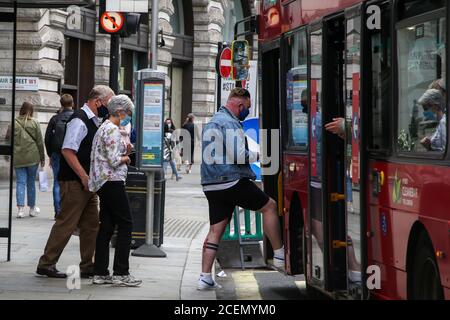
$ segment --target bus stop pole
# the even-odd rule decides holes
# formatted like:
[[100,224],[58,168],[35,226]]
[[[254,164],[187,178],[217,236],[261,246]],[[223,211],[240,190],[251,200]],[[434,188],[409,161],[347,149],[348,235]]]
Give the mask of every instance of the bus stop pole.
[[154,228],[153,224],[154,220],[154,189],[155,173],[152,171],[147,173],[147,206],[146,219],[147,223],[146,230],[146,243],[149,247],[153,245],[153,238]]
[[[146,257],[167,257],[166,253],[153,244],[154,214],[154,194],[155,172],[150,170],[147,174],[147,203],[146,224],[146,243],[137,249],[132,254],[133,256]],[[158,22],[158,11],[159,5],[158,0],[152,0],[152,14],[151,45],[151,68],[155,70],[157,69],[157,44]]]

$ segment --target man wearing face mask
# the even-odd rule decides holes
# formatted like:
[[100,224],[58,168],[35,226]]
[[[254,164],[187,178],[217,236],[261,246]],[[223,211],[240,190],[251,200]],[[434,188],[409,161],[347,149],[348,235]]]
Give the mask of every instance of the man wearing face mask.
[[66,274],[57,270],[56,265],[73,232],[79,227],[81,261],[80,266],[81,278],[88,278],[93,275],[93,259],[97,234],[99,226],[98,207],[98,197],[88,189],[92,142],[100,123],[99,117],[105,116],[105,106],[114,95],[112,89],[107,86],[100,85],[94,87],[89,94],[88,100],[81,109],[75,111],[68,121],[62,149],[62,154],[58,178],[60,186],[61,198],[61,210],[51,231],[44,252],[40,259],[36,272],[40,275],[55,278],[65,278]]
[[277,203],[266,194],[253,182],[256,178],[250,166],[251,163],[257,161],[258,155],[253,153],[249,150],[241,122],[248,116],[251,105],[250,93],[246,89],[240,88],[234,88],[230,94],[226,106],[221,107],[211,120],[205,125],[202,135],[202,148],[203,160],[201,166],[201,183],[209,205],[210,229],[203,246],[202,271],[197,286],[198,290],[208,290],[220,288],[211,275],[212,266],[218,249],[220,240],[236,206],[258,212],[262,212],[264,232],[274,249],[274,265],[278,267],[284,267],[284,247],[282,242],[280,226],[278,220]]

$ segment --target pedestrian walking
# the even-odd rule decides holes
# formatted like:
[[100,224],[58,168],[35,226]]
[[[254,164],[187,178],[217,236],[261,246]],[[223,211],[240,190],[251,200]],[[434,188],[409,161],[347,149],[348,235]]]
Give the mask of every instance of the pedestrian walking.
[[24,101],[19,112],[19,116],[15,119],[14,134],[14,159],[13,164],[16,175],[16,198],[18,211],[17,212],[17,218],[23,218],[25,214],[24,210],[25,206],[25,189],[27,196],[27,202],[29,209],[28,216],[35,217],[39,214],[40,210],[36,205],[36,189],[35,182],[39,163],[43,168],[45,164],[45,156],[43,139],[39,123],[33,118],[34,108],[32,104]]
[[99,85],[92,89],[85,105],[80,109],[75,111],[68,121],[62,149],[62,154],[58,178],[60,186],[61,198],[61,210],[52,228],[43,254],[40,258],[36,272],[40,275],[56,278],[65,278],[66,274],[57,270],[56,265],[73,232],[79,228],[81,262],[80,263],[80,278],[88,278],[93,275],[93,257],[95,249],[95,244],[99,225],[98,210],[98,196],[88,190],[88,185],[91,157],[92,142],[100,124],[99,117],[106,116],[105,108],[114,93],[108,86]]
[[61,202],[60,189],[58,179],[60,165],[61,151],[64,139],[66,129],[66,125],[73,112],[74,103],[73,98],[70,94],[63,94],[60,99],[61,108],[60,112],[53,116],[49,121],[45,135],[45,143],[47,154],[50,159],[50,166],[53,172],[53,192],[54,214],[55,219],[61,210]]
[[[125,187],[128,169],[130,163],[129,152],[129,146],[124,143],[119,128],[121,121],[129,118],[134,107],[132,102],[127,95],[119,95],[112,98],[108,105],[109,117],[101,126],[94,137],[91,158],[91,162],[89,178],[89,191],[97,193],[100,199],[100,227],[96,242],[93,284],[112,284],[118,286],[140,286],[142,282],[129,274],[129,256],[131,243],[132,223],[131,209]],[[114,259],[113,272],[111,277],[108,269],[109,265],[109,245],[116,226],[117,226],[117,236]]]
[[[226,106],[222,106],[210,121],[204,128],[202,140],[203,160],[201,166],[201,183],[209,205],[210,230],[204,242],[202,258],[202,272],[199,279],[197,289],[202,290],[215,289],[220,287],[213,279],[211,273],[212,267],[219,245],[220,240],[236,206],[263,213],[263,228],[274,250],[274,265],[278,267],[284,267],[285,254],[282,241],[276,202],[261,190],[253,181],[256,177],[249,164],[258,160],[258,155],[249,151],[241,122],[248,116],[251,105],[250,93],[246,89],[236,88],[231,91]],[[225,150],[218,153],[217,150]],[[226,135],[232,133],[230,137]],[[228,139],[232,139],[230,144]]]
[[189,141],[183,140],[183,151],[182,151],[186,168],[186,174],[192,173],[192,166],[194,163],[195,137],[196,139],[197,134],[194,122],[195,116],[191,113],[189,113],[181,129],[187,130],[191,139]]
[[175,161],[174,156],[174,149],[175,143],[172,138],[173,133],[169,132],[168,126],[164,126],[164,139],[163,160],[163,165],[165,175],[167,172],[167,166],[170,164],[172,171],[172,179],[175,175],[177,183],[181,178],[177,170]]
[[179,136],[179,132],[177,131],[172,119],[168,117],[165,121],[164,132],[168,132],[172,134],[171,139],[174,143],[172,150],[172,155],[174,162],[175,160],[176,167],[178,174],[181,170],[182,160],[181,153],[181,149],[182,149]]

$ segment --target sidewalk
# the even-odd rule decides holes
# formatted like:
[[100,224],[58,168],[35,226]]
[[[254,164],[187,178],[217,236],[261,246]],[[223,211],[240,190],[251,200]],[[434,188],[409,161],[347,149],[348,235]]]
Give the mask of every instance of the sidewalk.
[[[11,299],[32,299],[47,300],[62,299],[66,300],[77,299],[86,300],[109,299],[154,299],[177,300],[181,299],[200,300],[216,300],[215,291],[196,291],[197,280],[201,270],[201,259],[202,245],[209,228],[207,203],[200,186],[199,165],[193,167],[193,171],[191,175],[182,174],[183,179],[178,182],[169,179],[166,184],[165,227],[166,231],[161,249],[167,254],[167,258],[143,258],[130,256],[130,273],[143,281],[141,288],[114,288],[107,286],[93,286],[89,280],[81,279],[81,290],[68,290],[66,279],[53,279],[35,276],[36,266],[39,258],[42,254],[53,222],[52,192],[37,192],[37,202],[41,210],[40,216],[35,218],[27,217],[18,221],[15,217],[16,213],[13,209],[12,249],[11,262],[6,262],[6,239],[0,239],[0,300]],[[73,235],[58,263],[59,271],[65,271],[70,265],[79,265],[79,238]],[[111,248],[110,265],[112,266],[113,250]],[[12,203],[15,207],[15,197]]]

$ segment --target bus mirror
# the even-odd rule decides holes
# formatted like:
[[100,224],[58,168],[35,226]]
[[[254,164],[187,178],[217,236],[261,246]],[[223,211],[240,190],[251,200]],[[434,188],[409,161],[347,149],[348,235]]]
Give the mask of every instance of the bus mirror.
[[247,40],[236,40],[232,42],[232,70],[231,74],[233,80],[240,81],[248,80],[249,74],[250,63],[249,44]]

